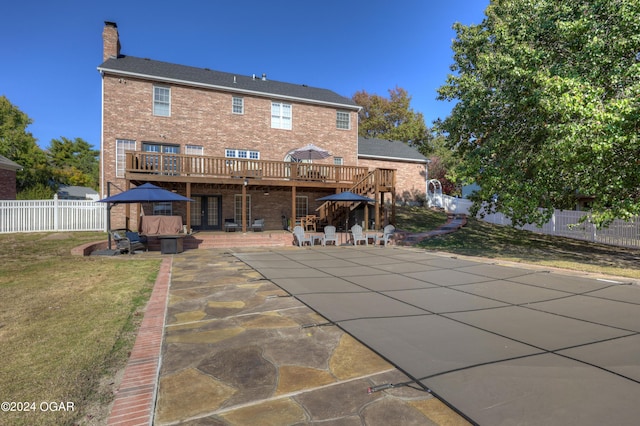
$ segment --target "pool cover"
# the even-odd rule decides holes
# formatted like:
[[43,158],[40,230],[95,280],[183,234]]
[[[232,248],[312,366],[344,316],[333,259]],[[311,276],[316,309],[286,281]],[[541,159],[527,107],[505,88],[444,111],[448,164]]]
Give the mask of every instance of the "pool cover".
[[287,249],[256,253],[238,253],[234,254],[268,279],[365,344],[475,423],[485,425],[568,425],[637,424],[640,414],[640,287],[628,282],[596,279],[590,276],[560,273],[474,261],[414,249],[369,247],[314,247],[295,250]]

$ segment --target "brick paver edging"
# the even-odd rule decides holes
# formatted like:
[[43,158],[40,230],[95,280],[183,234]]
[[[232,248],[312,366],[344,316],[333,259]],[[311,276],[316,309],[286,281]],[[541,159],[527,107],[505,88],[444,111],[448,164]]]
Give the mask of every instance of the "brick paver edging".
[[138,425],[151,425],[155,406],[162,342],[164,330],[167,300],[171,275],[172,257],[167,257],[163,260],[134,345],[108,419],[107,425],[133,426]]

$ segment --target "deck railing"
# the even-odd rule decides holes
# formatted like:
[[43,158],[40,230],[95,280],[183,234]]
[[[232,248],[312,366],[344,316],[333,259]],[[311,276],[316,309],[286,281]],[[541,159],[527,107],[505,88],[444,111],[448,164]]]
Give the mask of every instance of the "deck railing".
[[327,182],[340,183],[353,183],[357,181],[368,173],[368,168],[364,167],[306,163],[230,158],[142,152],[126,152],[126,172],[131,173],[148,173],[169,176],[185,176],[223,178],[255,178]]

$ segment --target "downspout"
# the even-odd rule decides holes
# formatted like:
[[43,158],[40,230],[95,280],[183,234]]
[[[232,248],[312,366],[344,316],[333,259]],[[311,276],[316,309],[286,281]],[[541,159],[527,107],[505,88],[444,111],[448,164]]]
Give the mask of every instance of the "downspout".
[[100,70],[101,80],[101,116],[100,139],[100,188],[101,194],[103,198],[105,197],[104,188],[104,125],[104,73]]
[[[105,173],[104,170],[104,103],[104,75],[102,71],[100,71],[101,79],[101,115],[100,138],[100,191],[103,198],[104,198]],[[110,231],[111,223],[110,224],[111,209],[112,205],[108,202],[107,209],[107,218],[106,225],[107,229],[105,229],[106,233]],[[109,232],[108,249],[111,250],[111,235]]]

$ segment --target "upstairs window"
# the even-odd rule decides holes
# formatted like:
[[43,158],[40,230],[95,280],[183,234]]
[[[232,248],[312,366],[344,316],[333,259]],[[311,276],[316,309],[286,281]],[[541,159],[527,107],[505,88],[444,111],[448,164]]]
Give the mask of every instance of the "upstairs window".
[[290,130],[292,129],[292,105],[278,102],[272,102],[271,115],[271,128]]
[[171,105],[170,104],[171,96],[171,92],[170,88],[166,87],[158,86],[154,86],[153,103],[153,115],[158,116],[170,116]]
[[337,111],[336,122],[336,126],[338,129],[342,129],[349,130],[350,128],[350,113],[348,112],[341,111]]
[[238,97],[234,96],[233,98],[232,96],[232,113],[235,114],[240,114],[240,115],[244,114],[244,100],[242,97]]

